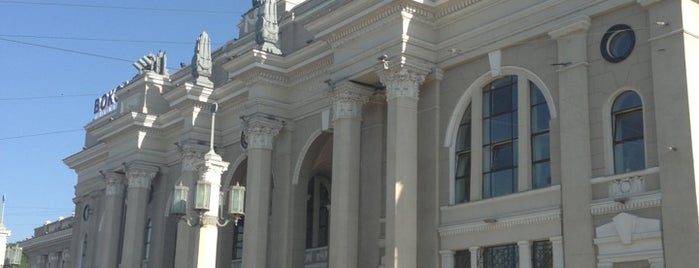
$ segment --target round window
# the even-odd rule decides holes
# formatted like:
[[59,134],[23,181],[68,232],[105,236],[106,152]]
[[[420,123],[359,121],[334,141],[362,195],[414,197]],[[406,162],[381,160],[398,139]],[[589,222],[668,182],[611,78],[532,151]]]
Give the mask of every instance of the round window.
[[88,221],[89,218],[91,213],[92,213],[92,210],[89,204],[84,206],[82,214],[82,217],[84,221]]
[[628,57],[631,53],[635,45],[635,34],[629,25],[619,24],[611,27],[603,36],[600,47],[602,56],[608,61],[614,63],[620,62]]

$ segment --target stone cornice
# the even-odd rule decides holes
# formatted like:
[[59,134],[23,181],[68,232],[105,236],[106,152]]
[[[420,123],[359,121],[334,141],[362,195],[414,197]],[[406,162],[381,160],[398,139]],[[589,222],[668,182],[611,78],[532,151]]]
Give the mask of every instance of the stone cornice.
[[637,3],[646,8],[651,5],[661,2],[663,0],[637,0]]
[[163,94],[163,98],[165,98],[169,103],[171,107],[175,107],[180,108],[189,104],[193,102],[203,102],[205,103],[209,101],[210,97],[214,90],[210,87],[206,87],[191,83],[192,82],[185,82],[184,84],[178,85],[174,88],[169,90]]
[[63,161],[69,168],[74,169],[84,164],[89,163],[106,156],[108,153],[108,149],[106,143],[99,143],[91,147],[87,148],[64,159]]
[[19,243],[24,250],[28,252],[42,248],[64,243],[69,242],[72,236],[73,228],[69,228],[63,230],[32,238],[28,240],[23,241]]
[[296,71],[291,72],[289,76],[291,81],[291,84],[294,85],[307,81],[315,77],[327,74],[333,63],[334,58],[330,54],[328,56],[307,64],[301,68],[294,70]]
[[657,207],[660,207],[662,203],[662,196],[660,192],[656,191],[643,195],[636,195],[627,197],[628,200],[621,201],[617,201],[610,199],[606,199],[594,202],[591,204],[590,209],[592,215],[601,215],[618,213],[620,212],[634,210]]
[[472,222],[461,224],[446,226],[438,227],[439,236],[444,237],[460,234],[474,232],[492,231],[501,229],[512,228],[516,226],[522,225],[537,224],[549,222],[559,222],[561,219],[561,213],[560,209],[552,209],[550,210],[503,218],[499,218],[495,223],[488,223],[483,220],[482,221]]
[[88,126],[87,132],[92,135],[98,140],[104,140],[119,134],[133,128],[142,128],[140,127],[150,128],[155,127],[155,122],[159,116],[146,114],[135,112],[128,112],[117,118],[112,119],[112,121],[105,125],[97,127],[98,126]]
[[287,87],[289,84],[289,80],[287,76],[282,72],[274,71],[266,69],[259,68],[257,69],[252,69],[247,72],[240,75],[240,79],[244,81],[247,87],[249,87],[257,83],[264,82],[276,85],[282,87]]
[[564,25],[559,27],[555,30],[550,31],[548,34],[552,39],[558,39],[575,33],[582,32],[586,32],[589,28],[591,24],[591,19],[587,16],[583,16],[576,18],[571,21],[564,23]]
[[438,9],[435,13],[436,17],[440,18],[440,19],[451,15],[461,11],[477,3],[482,2],[484,1],[482,0],[463,0],[459,1],[451,1],[456,3],[448,3],[444,4],[440,7]]

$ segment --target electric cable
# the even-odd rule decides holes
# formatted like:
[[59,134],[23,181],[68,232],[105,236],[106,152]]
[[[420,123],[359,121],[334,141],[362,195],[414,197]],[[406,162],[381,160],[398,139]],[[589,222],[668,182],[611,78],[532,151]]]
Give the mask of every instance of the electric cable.
[[13,0],[0,0],[0,3],[29,5],[50,6],[72,7],[85,8],[113,9],[127,10],[146,11],[150,12],[153,11],[166,12],[189,13],[221,14],[242,14],[242,12],[221,11],[215,10],[208,10],[186,9],[164,8],[151,8],[145,7],[123,6],[94,5],[86,4],[57,3],[45,2],[11,1]]

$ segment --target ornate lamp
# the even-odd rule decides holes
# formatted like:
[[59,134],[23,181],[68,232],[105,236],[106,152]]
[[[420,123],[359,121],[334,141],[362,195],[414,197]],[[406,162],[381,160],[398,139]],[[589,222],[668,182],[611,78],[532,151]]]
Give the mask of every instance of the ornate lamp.
[[235,225],[237,225],[238,220],[244,216],[244,210],[245,190],[245,186],[240,186],[238,182],[236,182],[236,185],[230,187],[229,192],[228,213],[233,219]]

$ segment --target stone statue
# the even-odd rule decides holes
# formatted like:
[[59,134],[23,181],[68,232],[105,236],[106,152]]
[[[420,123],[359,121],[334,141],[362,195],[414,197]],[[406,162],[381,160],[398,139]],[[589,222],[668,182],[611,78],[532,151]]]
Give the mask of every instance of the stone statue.
[[258,13],[256,25],[256,42],[260,50],[280,55],[282,54],[279,48],[278,43],[279,39],[278,34],[279,30],[277,20],[277,8],[275,0],[253,0],[254,4],[256,4],[258,9]]
[[141,74],[150,71],[163,75],[168,75],[167,68],[167,60],[166,55],[164,51],[159,51],[157,55],[150,53],[142,57],[137,61],[132,64],[139,72]]
[[212,72],[212,66],[211,49],[210,40],[206,32],[202,32],[198,38],[195,46],[194,55],[192,59],[192,71],[195,78],[203,77],[207,78],[211,76]]

